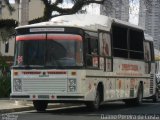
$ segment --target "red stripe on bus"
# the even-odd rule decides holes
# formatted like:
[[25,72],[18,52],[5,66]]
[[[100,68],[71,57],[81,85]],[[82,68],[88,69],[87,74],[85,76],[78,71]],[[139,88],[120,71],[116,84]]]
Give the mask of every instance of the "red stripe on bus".
[[24,74],[40,74],[42,72],[38,72],[34,71],[36,72],[32,71],[34,72],[21,72]]
[[31,40],[45,40],[46,37],[44,36],[17,36],[16,39],[16,41],[20,41]]
[[64,71],[50,71],[46,73],[50,74],[66,74],[66,72]]
[[[55,35],[53,36],[48,36],[47,35],[47,40],[73,40],[82,41],[82,37],[77,35],[78,36],[74,35],[76,36],[72,35],[62,36],[57,35],[59,36]],[[20,41],[31,40],[45,40],[46,38],[45,36],[17,36],[16,39],[16,41]]]

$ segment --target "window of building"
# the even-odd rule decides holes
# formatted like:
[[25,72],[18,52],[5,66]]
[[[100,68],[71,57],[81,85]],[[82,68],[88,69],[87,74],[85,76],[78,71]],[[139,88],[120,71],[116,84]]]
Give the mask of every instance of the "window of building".
[[5,53],[8,53],[9,51],[9,44],[8,40],[5,44]]

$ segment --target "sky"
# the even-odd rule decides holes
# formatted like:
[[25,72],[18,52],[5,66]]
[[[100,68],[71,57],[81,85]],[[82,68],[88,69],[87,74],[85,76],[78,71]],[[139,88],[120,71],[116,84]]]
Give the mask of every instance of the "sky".
[[11,4],[12,3],[15,3],[15,0],[9,0]]
[[139,2],[138,1],[140,0],[134,0],[133,4],[131,1],[130,4],[130,17],[129,22],[133,23],[134,24],[138,25],[138,20],[139,6]]
[[[139,8],[139,4],[138,0],[136,0],[132,3],[129,4],[131,4],[130,11],[130,17],[129,22],[134,24],[138,25],[138,16]],[[88,13],[93,14],[100,14],[100,6],[96,4],[93,4],[89,5],[90,6],[83,8],[85,9],[86,8]],[[71,7],[72,5],[72,4],[70,0],[65,0],[65,3],[59,6],[63,7],[68,8],[66,7]],[[15,0],[10,0],[10,3],[14,3]],[[57,12],[52,13],[55,14],[57,14]],[[53,2],[56,0],[52,0]]]

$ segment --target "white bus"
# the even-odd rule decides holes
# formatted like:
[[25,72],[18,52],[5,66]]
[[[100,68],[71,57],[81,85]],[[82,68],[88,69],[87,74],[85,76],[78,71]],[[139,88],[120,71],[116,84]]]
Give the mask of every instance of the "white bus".
[[140,27],[124,22],[104,16],[86,15],[78,14],[80,15],[72,15],[60,16],[52,19],[52,21],[18,27],[16,29],[16,38],[15,61],[11,71],[12,76],[11,81],[12,90],[11,95],[11,99],[26,100],[32,100],[36,110],[43,111],[47,108],[48,103],[53,102],[77,102],[84,103],[91,108],[98,109],[101,104],[107,101],[122,100],[127,104],[139,105],[142,101],[142,98],[146,98],[155,95],[155,65],[154,58],[153,41],[147,41],[144,37],[144,31]]

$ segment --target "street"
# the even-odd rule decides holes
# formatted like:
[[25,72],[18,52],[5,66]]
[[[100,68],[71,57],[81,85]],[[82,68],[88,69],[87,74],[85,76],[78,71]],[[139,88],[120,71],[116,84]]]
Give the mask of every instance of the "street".
[[95,112],[88,111],[88,109],[82,105],[83,106],[77,106],[65,108],[47,109],[47,111],[42,113],[39,113],[35,111],[26,111],[17,113],[3,114],[2,114],[0,118],[3,120],[10,120],[12,119],[10,118],[15,118],[11,120],[75,120],[90,120],[113,119],[141,119],[146,119],[151,120],[160,119],[160,102],[158,103],[153,103],[150,101],[146,101],[140,106],[134,106],[136,107],[127,106],[122,102],[113,102],[102,105],[99,111],[95,111]]

